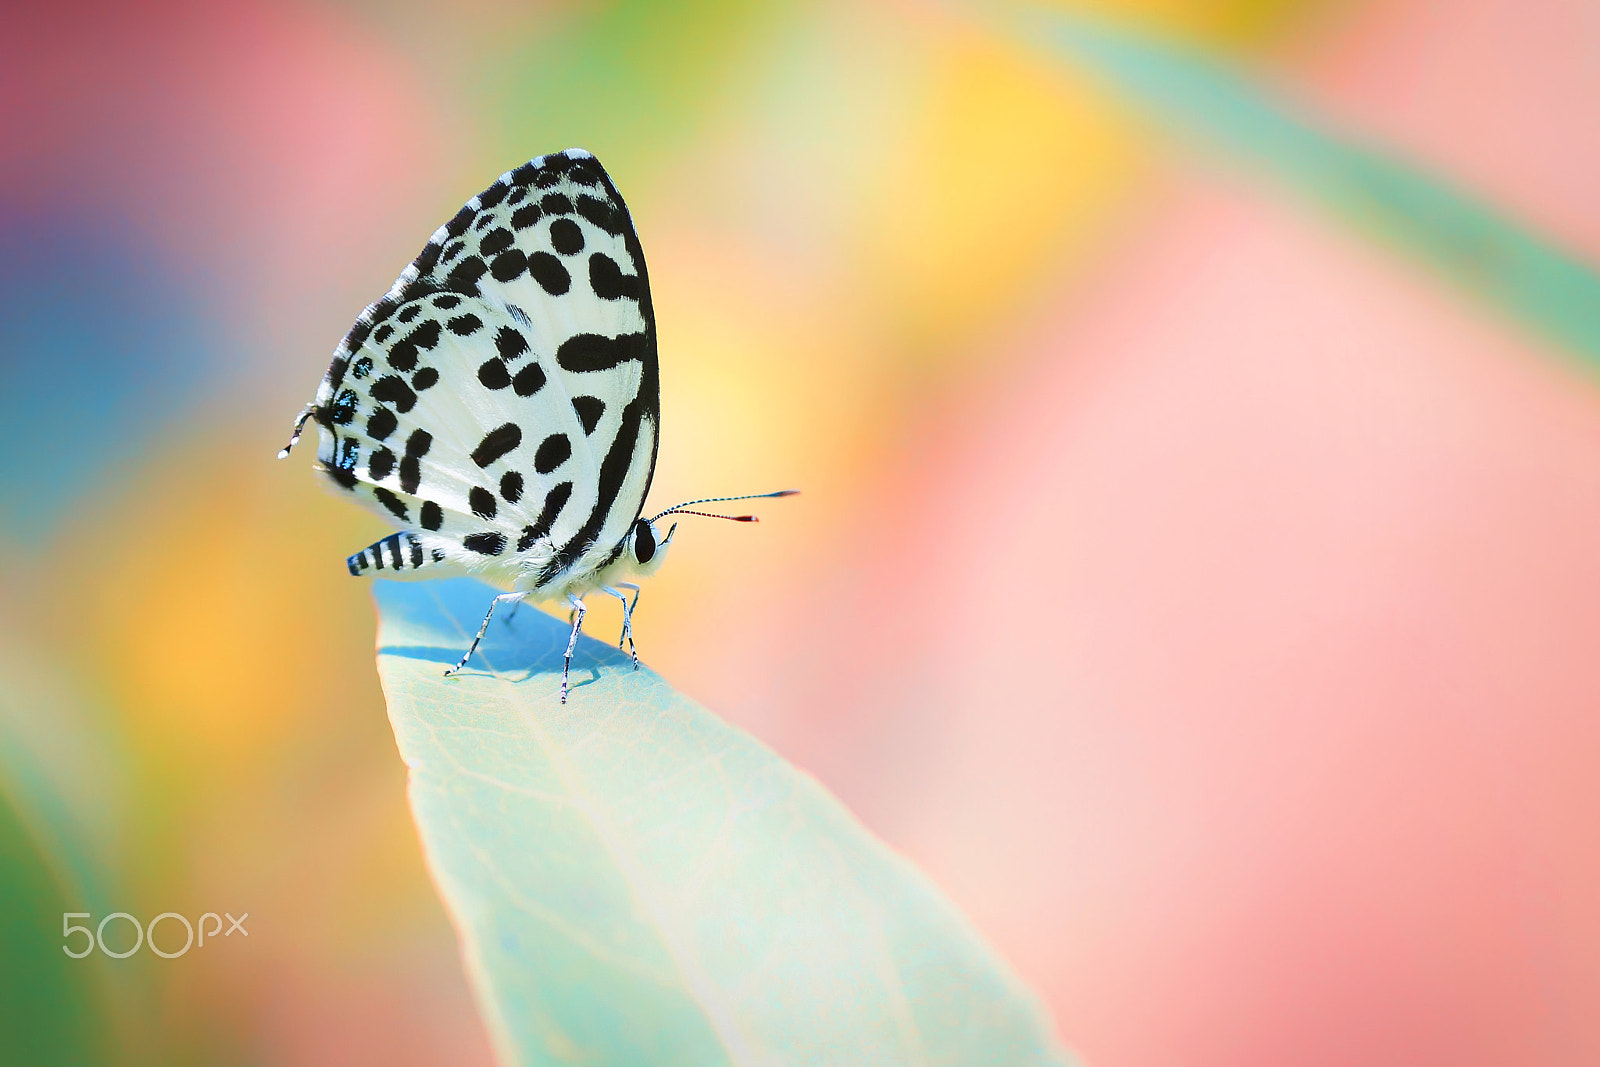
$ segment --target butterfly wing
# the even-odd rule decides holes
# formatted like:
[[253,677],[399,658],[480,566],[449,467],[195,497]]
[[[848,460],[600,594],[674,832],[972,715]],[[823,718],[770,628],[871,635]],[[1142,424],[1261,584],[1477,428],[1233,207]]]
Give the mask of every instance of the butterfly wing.
[[414,536],[427,566],[487,571],[524,589],[551,590],[571,584],[615,558],[649,488],[659,437],[659,390],[654,319],[643,255],[625,205],[597,160],[578,149],[534,160],[502,176],[438,231],[385,297],[366,310],[341,344],[315,399],[320,467],[333,482]]

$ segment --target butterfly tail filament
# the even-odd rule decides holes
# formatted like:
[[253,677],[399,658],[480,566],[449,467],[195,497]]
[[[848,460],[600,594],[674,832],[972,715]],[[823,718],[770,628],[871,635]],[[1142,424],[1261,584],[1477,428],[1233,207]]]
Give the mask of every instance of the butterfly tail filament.
[[278,459],[285,459],[290,455],[291,451],[301,438],[305,424],[309,421],[316,411],[316,404],[314,401],[305,405],[295,420],[292,433],[288,442],[277,454]]

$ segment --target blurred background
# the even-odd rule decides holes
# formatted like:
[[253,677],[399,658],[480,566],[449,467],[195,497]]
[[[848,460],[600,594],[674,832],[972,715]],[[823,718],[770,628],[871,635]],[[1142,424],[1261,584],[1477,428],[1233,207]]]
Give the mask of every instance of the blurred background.
[[[4,4],[0,14],[0,1062],[480,1065],[490,1060],[446,920],[423,869],[373,665],[373,603],[342,560],[389,529],[314,480],[308,454],[273,458],[344,330],[466,198],[527,157],[577,144],[597,153],[629,201],[649,257],[660,329],[664,420],[654,502],[800,486],[803,497],[763,505],[761,526],[687,525],[639,608],[640,649],[669,681],[807,769],[941,885],[1045,1000],[1063,1039],[1095,1066],[1600,1063],[1600,286],[1600,11],[1584,0],[1101,0],[1054,9],[1085,20],[1071,42],[998,10],[896,0],[301,3]],[[247,929],[176,958],[65,959],[57,923],[66,911],[248,915]],[[616,608],[597,603],[592,632],[614,632]]]

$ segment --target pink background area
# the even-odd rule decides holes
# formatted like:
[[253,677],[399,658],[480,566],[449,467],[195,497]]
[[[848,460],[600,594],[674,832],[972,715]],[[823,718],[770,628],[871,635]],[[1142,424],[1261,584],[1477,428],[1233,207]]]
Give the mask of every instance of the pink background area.
[[[691,672],[696,687],[815,772],[938,879],[1047,999],[1065,1036],[1094,1064],[1580,1063],[1600,1059],[1600,553],[1600,405],[1593,376],[1509,323],[1247,177],[1192,170],[1153,191],[1149,213],[1100,279],[996,344],[1005,375],[976,374],[923,416],[831,559],[777,594],[752,589],[705,625],[712,632],[793,596],[810,607]],[[1600,254],[1600,17],[1583,4],[1472,2],[1371,6],[1280,77],[1349,132],[1435,168],[1572,248]]]

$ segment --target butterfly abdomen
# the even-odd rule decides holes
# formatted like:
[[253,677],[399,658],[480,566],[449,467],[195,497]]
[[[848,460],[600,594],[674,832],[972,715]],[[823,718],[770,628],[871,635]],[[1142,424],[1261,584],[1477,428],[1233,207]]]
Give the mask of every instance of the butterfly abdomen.
[[426,545],[421,538],[414,534],[402,532],[393,534],[378,541],[362,551],[347,558],[346,563],[350,574],[357,577],[380,576],[393,579],[411,577],[431,566],[447,562],[446,555],[439,547]]

